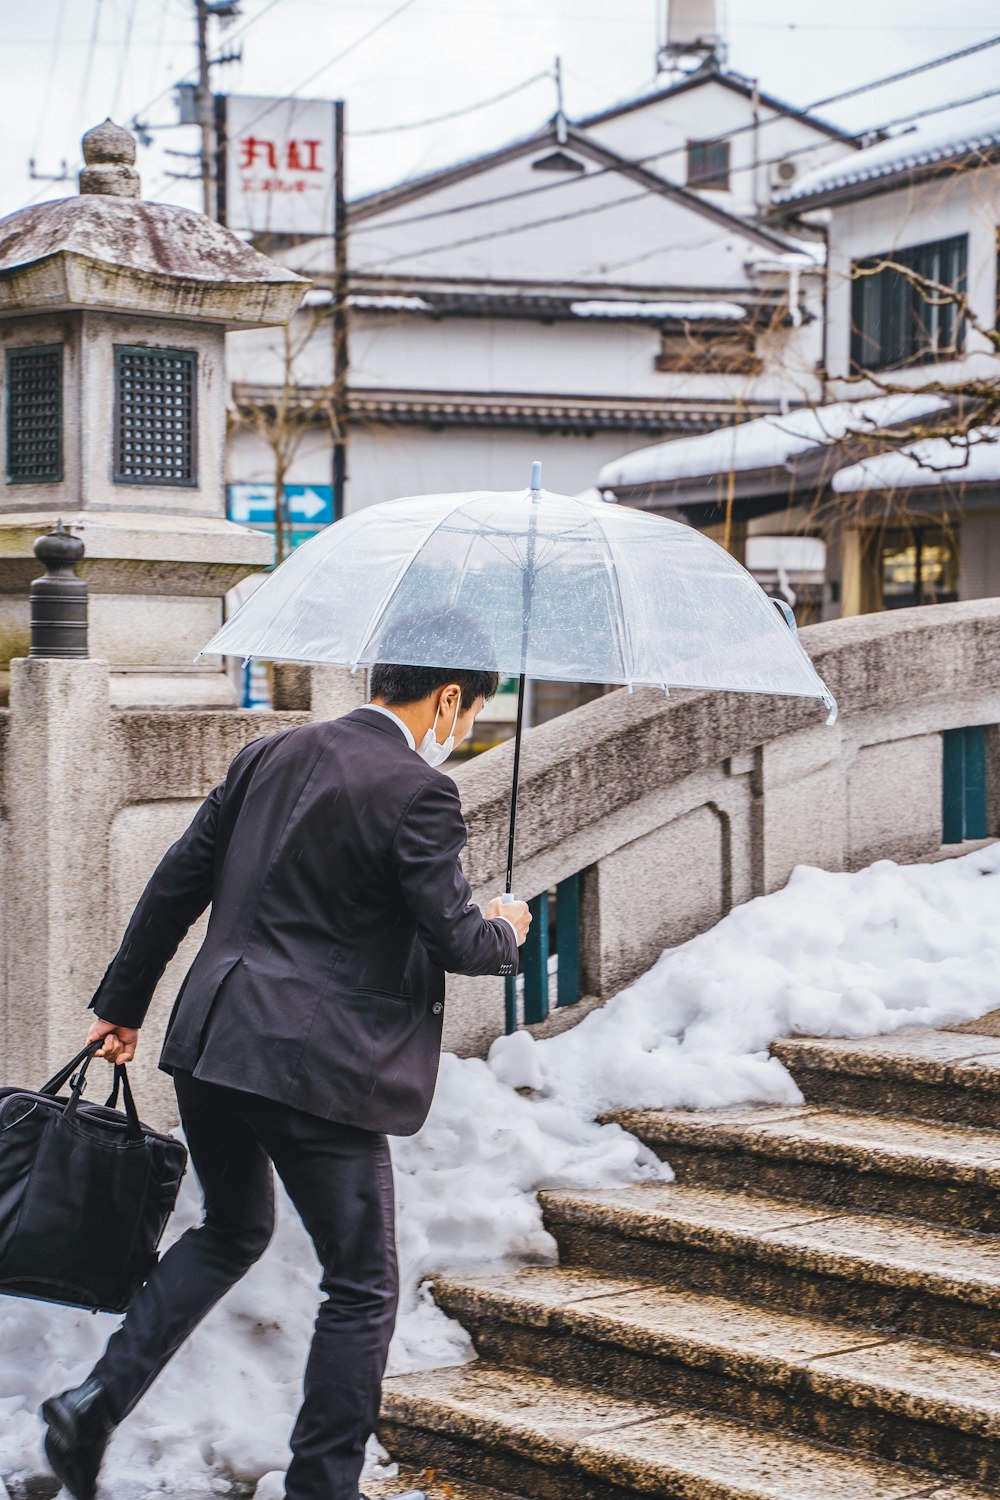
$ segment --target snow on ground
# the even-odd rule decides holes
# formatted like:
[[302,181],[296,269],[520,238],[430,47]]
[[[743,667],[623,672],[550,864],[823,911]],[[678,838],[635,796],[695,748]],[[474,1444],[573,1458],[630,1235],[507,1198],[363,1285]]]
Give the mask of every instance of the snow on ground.
[[[832,874],[801,866],[783,890],[738,908],[708,932],[664,954],[645,976],[566,1033],[542,1043],[523,1033],[496,1041],[488,1062],[445,1056],[431,1116],[419,1136],[394,1142],[404,1299],[390,1369],[468,1360],[472,1353],[465,1333],[435,1309],[419,1284],[430,1271],[554,1256],[554,1245],[542,1224],[535,1194],[539,1186],[619,1183],[669,1174],[636,1140],[595,1118],[612,1107],[715,1106],[752,1100],[790,1102],[800,1099],[792,1078],[766,1050],[771,1039],[790,1033],[865,1036],[916,1023],[943,1024],[1000,1008],[1000,843],[958,859],[919,867],[880,862],[856,874]],[[259,1500],[277,1500],[317,1298],[317,1266],[294,1213],[282,1201],[275,1240],[263,1260],[208,1318],[115,1437],[104,1476],[116,1500],[138,1500],[153,1494],[211,1495],[225,1490],[224,1473],[249,1481],[268,1475]],[[40,1424],[35,1414],[42,1397],[82,1379],[114,1324],[109,1318],[8,1298],[0,1306],[0,1477],[39,1473]],[[190,1174],[170,1232],[177,1234],[197,1219],[198,1195]]]

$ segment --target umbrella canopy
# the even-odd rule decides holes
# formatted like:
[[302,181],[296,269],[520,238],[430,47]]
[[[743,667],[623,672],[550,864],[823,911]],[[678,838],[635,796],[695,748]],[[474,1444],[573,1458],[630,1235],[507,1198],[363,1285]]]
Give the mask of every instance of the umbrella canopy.
[[300,662],[367,666],[386,659],[416,665],[495,670],[502,675],[613,684],[716,689],[816,697],[835,715],[835,703],[794,634],[751,575],[717,544],[687,525],[597,499],[564,496],[533,488],[518,492],[485,492],[408,497],[368,507],[327,528],[290,555],[203,648],[203,652]]

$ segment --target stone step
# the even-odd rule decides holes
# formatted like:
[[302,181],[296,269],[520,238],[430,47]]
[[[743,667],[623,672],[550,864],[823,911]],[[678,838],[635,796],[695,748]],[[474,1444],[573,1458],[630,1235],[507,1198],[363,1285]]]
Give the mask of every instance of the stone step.
[[765,1105],[698,1111],[619,1111],[608,1117],[639,1137],[672,1166],[680,1182],[745,1191],[809,1203],[817,1212],[826,1207],[902,1215],[985,1233],[1000,1231],[1000,1131],[805,1105],[786,1107]]
[[928,1473],[753,1426],[715,1414],[637,1398],[623,1398],[605,1388],[565,1383],[539,1374],[480,1361],[469,1365],[393,1377],[385,1381],[379,1434],[389,1450],[415,1466],[431,1466],[443,1473],[537,1500],[629,1500],[636,1496],[656,1496],[663,1500],[989,1500],[990,1491],[962,1480],[935,1479]]
[[546,1191],[540,1194],[546,1226],[557,1240],[562,1264],[647,1279],[671,1287],[741,1298],[754,1303],[840,1319],[865,1328],[912,1334],[977,1349],[1000,1348],[1000,1239],[878,1215],[823,1210],[782,1200],[685,1185],[650,1183],[612,1189]]
[[438,1466],[415,1469],[407,1465],[400,1465],[398,1474],[393,1478],[365,1479],[362,1500],[390,1500],[410,1490],[422,1491],[428,1500],[525,1500],[520,1497],[472,1482],[454,1478],[443,1473]]
[[908,1028],[890,1035],[861,1040],[817,1038],[784,1039],[773,1044],[771,1049],[792,1074],[809,1104],[844,1107],[874,1113],[913,1117],[993,1130],[1000,1128],[1000,1039],[921,1028]]
[[846,1323],[575,1268],[532,1267],[502,1275],[436,1278],[435,1301],[471,1332],[479,1355],[496,1364],[559,1373],[560,1380],[688,1407],[706,1408],[768,1428],[788,1430],[897,1463],[916,1463],[938,1474],[958,1475],[983,1485],[1000,1484],[1000,1360],[925,1340],[863,1331]]

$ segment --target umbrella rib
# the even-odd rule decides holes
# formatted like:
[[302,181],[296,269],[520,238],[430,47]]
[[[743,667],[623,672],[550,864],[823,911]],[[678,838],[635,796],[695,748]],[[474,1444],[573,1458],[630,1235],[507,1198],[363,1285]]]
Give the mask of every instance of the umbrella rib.
[[419,554],[444,524],[467,501],[463,500],[444,516],[440,517],[415,548],[400,570],[385,598],[377,609],[359,644],[355,661],[351,664],[354,668],[360,663],[366,649],[375,631],[381,623],[396,593]]
[[[634,673],[629,672],[625,659],[625,644],[627,640],[630,656],[632,653],[631,637],[626,616],[610,542],[602,520],[595,509],[594,519],[603,540],[607,556],[608,566],[617,603],[620,624],[616,630],[621,661],[622,675],[627,684],[631,684]],[[633,669],[635,664],[633,659]]]

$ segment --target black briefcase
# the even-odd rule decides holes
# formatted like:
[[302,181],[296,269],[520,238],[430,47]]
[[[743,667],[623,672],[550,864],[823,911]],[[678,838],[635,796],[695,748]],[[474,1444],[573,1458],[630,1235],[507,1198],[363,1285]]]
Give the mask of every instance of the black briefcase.
[[[113,1092],[104,1106],[83,1102],[87,1068],[102,1044],[98,1041],[86,1048],[37,1092],[14,1088],[0,1088],[0,1292],[110,1312],[123,1312],[156,1263],[158,1243],[174,1206],[187,1161],[184,1143],[140,1124],[125,1067],[116,1066]],[[71,1090],[66,1098],[58,1094],[68,1080]],[[123,1096],[124,1112],[117,1110],[119,1088]]]

